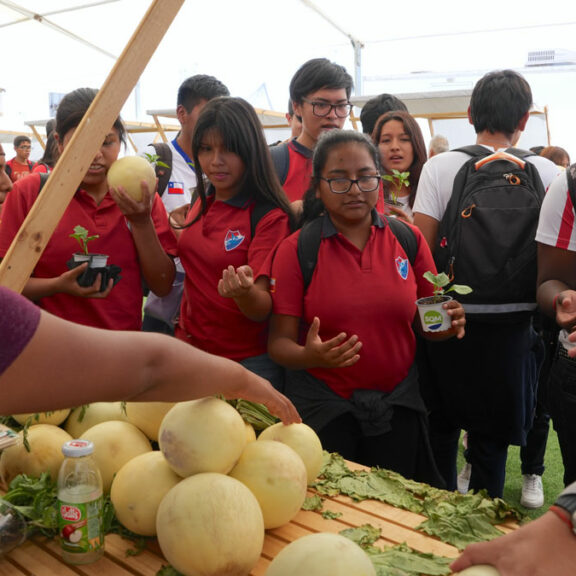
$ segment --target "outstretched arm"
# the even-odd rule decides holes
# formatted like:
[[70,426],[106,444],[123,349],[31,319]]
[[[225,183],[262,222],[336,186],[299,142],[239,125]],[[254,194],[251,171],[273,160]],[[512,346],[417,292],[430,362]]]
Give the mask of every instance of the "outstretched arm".
[[576,537],[567,525],[552,512],[548,512],[541,517],[526,524],[517,530],[488,542],[473,544],[467,547],[463,554],[450,566],[454,572],[459,572],[472,565],[487,564],[494,566],[502,576],[571,576],[576,574]]
[[37,330],[20,355],[0,377],[0,411],[4,414],[47,411],[101,401],[155,401],[178,402],[221,393],[225,398],[242,398],[263,404],[286,423],[301,421],[297,412],[289,400],[274,389],[270,383],[232,361],[206,353],[172,337],[152,333],[103,330],[72,323],[43,312]]

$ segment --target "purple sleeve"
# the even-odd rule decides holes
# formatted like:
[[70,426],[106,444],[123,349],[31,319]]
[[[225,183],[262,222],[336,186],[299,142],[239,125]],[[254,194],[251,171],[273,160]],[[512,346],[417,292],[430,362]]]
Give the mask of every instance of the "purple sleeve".
[[22,352],[35,333],[40,319],[40,309],[24,297],[4,287],[0,287],[0,376],[7,369]]

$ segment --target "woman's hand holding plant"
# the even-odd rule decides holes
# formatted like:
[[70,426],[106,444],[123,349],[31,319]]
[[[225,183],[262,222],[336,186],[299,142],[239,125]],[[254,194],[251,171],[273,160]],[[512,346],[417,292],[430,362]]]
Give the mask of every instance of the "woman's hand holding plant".
[[308,331],[305,344],[305,348],[309,361],[309,367],[315,367],[334,368],[352,366],[360,359],[359,353],[362,345],[356,334],[348,338],[344,331],[333,338],[323,342],[319,336],[320,322],[319,318],[315,317]]
[[90,298],[96,298],[100,299],[105,298],[109,295],[113,287],[114,280],[111,277],[105,291],[100,291],[102,279],[102,275],[98,274],[94,283],[90,286],[79,286],[77,280],[88,267],[86,262],[66,272],[65,272],[55,279],[55,293],[63,293],[77,297]]

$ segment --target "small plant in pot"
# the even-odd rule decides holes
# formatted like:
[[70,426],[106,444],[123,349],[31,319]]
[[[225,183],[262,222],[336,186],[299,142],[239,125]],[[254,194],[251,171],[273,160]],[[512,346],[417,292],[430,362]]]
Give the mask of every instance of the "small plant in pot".
[[385,202],[397,206],[403,206],[398,200],[398,195],[403,187],[410,187],[409,177],[411,172],[401,172],[394,168],[390,174],[385,174],[381,176],[382,180],[390,183],[390,185],[386,187],[387,194],[385,196]]
[[450,329],[451,321],[449,316],[443,308],[443,304],[453,298],[447,292],[454,292],[458,294],[468,294],[472,292],[472,288],[466,285],[450,284],[450,279],[446,273],[433,274],[430,270],[422,276],[434,286],[434,292],[432,296],[421,298],[416,301],[419,312],[423,330],[427,332],[441,332]]
[[83,287],[92,286],[96,280],[98,274],[101,274],[102,281],[101,286],[101,291],[105,291],[111,277],[115,285],[120,278],[119,273],[120,267],[107,265],[109,255],[94,253],[90,253],[88,249],[88,243],[93,240],[99,238],[99,235],[89,235],[88,230],[79,225],[74,227],[73,232],[70,237],[76,239],[81,248],[81,252],[74,253],[72,259],[67,262],[68,268],[72,269],[88,261],[88,267],[77,279],[78,284]]

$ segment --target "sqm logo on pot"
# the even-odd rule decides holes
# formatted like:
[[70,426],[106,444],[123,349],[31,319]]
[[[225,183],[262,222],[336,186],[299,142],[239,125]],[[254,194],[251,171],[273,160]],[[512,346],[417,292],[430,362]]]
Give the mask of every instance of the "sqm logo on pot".
[[441,314],[436,311],[427,311],[424,316],[424,321],[429,330],[436,330],[440,328],[442,324],[443,320],[442,314]]
[[60,510],[60,514],[63,519],[69,521],[77,521],[81,519],[81,511],[77,507],[66,505],[61,505]]

